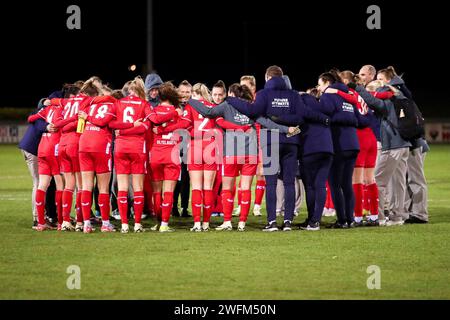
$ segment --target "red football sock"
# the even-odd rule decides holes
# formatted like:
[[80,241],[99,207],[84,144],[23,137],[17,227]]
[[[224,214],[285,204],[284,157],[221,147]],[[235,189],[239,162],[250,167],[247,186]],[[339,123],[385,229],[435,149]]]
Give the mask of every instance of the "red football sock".
[[110,211],[110,201],[109,194],[99,194],[99,196],[98,200],[101,214],[102,220],[103,221],[109,221]]
[[164,197],[162,205],[162,222],[167,223],[169,222],[173,205],[173,192],[164,192]]
[[368,186],[368,190],[370,205],[370,211],[371,215],[378,215],[378,203],[379,199],[378,190],[376,183],[373,184],[369,185]]
[[70,215],[73,202],[73,195],[74,191],[73,190],[65,189],[63,192],[62,200],[63,206],[62,204],[63,212],[63,220],[66,222],[70,222]]
[[90,217],[92,204],[92,191],[88,191],[84,190],[81,193],[81,204],[83,219],[86,223],[86,221],[90,221]]
[[214,199],[214,194],[212,190],[204,190],[203,193],[204,204],[203,217],[203,222],[205,222],[209,223],[210,221],[211,216],[213,207]]
[[232,191],[228,190],[222,190],[222,202],[224,217],[224,222],[231,221],[232,217],[232,213],[234,204],[234,197],[233,199]]
[[35,196],[36,208],[36,209],[38,216],[38,222],[40,225],[44,225],[45,223],[45,206],[46,192],[42,190],[38,189],[37,188]]
[[243,190],[242,193],[242,198],[240,216],[240,222],[246,222],[249,214],[251,202],[251,190]]
[[121,223],[124,224],[128,224],[128,192],[126,191],[119,191],[118,194],[117,199],[118,207],[121,218]]
[[192,190],[192,197],[191,202],[193,218],[194,218],[194,222],[201,222],[201,214],[203,205],[202,192],[203,191],[197,190]]
[[327,182],[327,197],[326,204],[325,208],[332,209],[334,209],[334,205],[332,199],[330,188]]
[[266,184],[265,180],[258,180],[256,184],[255,195],[255,204],[260,205],[262,204],[262,201],[264,196],[266,185]]
[[162,196],[160,192],[157,192],[153,193],[153,202],[154,212],[158,222],[161,222],[162,218],[162,213],[161,209],[162,201]]
[[83,223],[83,216],[82,212],[81,203],[82,191],[77,190],[76,197],[76,205],[75,203],[76,217],[77,223]]
[[63,191],[59,190],[57,190],[55,196],[55,202],[57,210],[58,219],[58,223],[61,224],[63,223],[63,214],[62,205]]
[[363,209],[369,211],[370,209],[370,194],[368,189],[368,185],[364,184],[363,191],[364,195],[363,196]]
[[144,200],[145,200],[143,191],[136,191],[138,192],[134,192],[134,206],[135,222],[140,224],[144,207]]
[[355,198],[354,215],[356,217],[363,217],[363,202],[362,204],[363,198],[363,185],[361,184],[353,184],[354,194]]

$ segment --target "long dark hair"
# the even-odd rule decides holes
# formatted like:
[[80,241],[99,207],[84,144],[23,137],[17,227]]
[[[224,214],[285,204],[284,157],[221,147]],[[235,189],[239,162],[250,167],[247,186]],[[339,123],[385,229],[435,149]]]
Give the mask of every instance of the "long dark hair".
[[327,82],[331,84],[338,83],[342,83],[342,80],[339,74],[339,70],[337,69],[331,69],[330,71],[323,73],[319,76],[319,79],[326,83]]

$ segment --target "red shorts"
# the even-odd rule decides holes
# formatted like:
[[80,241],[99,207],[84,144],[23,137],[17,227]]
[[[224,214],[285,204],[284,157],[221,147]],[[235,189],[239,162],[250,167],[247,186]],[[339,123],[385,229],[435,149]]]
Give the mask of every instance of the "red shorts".
[[70,144],[63,146],[59,146],[59,158],[61,167],[61,171],[64,173],[71,173],[80,172],[80,168],[78,150],[78,144]]
[[205,141],[191,140],[189,146],[188,159],[188,171],[217,171],[218,166],[216,156],[216,150],[215,152],[216,142],[214,141]]
[[97,174],[110,173],[111,171],[111,155],[103,152],[80,152],[79,155],[80,168],[82,172],[96,172]]
[[38,171],[39,175],[43,175],[52,176],[59,175],[61,172],[59,162],[57,157],[53,155],[52,156],[40,157],[38,157]]
[[151,176],[153,181],[178,181],[180,177],[181,167],[181,165],[173,164],[175,163],[166,164],[156,163],[152,163],[154,164],[150,164],[151,172],[152,170],[152,174]]
[[375,137],[373,133],[369,134],[362,134],[358,133],[358,137],[360,145],[360,151],[357,158],[356,162],[355,167],[360,168],[375,168],[376,164],[377,154],[377,142]]
[[143,153],[117,153],[117,151],[114,155],[115,166],[117,174],[146,174],[147,155]]
[[255,176],[256,174],[258,165],[257,160],[257,156],[229,156],[224,158],[224,162],[223,166],[222,175],[226,177],[238,177],[239,175],[248,176]]

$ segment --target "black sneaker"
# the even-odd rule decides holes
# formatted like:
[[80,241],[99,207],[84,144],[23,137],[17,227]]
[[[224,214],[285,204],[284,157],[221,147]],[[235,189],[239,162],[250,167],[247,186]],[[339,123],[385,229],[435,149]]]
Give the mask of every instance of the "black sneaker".
[[379,220],[373,220],[369,219],[365,222],[364,226],[371,227],[376,227],[380,226]]
[[358,222],[354,221],[353,223],[353,227],[356,228],[357,228],[365,226],[365,222],[364,221]]
[[333,224],[328,226],[327,228],[334,229],[348,229],[347,223],[343,224],[341,224],[337,221]]
[[300,229],[306,230],[303,228],[307,228],[308,224],[309,226],[309,221],[307,218],[304,222],[299,225]]
[[285,221],[282,227],[282,231],[292,231],[292,225],[290,221]]
[[268,223],[264,228],[262,231],[265,232],[275,232],[280,230],[278,228],[276,222],[271,222],[273,223]]
[[32,229],[35,229],[38,225],[38,221],[33,221]]
[[408,219],[406,220],[405,221],[406,224],[425,224],[429,222],[424,220],[423,220],[411,215],[410,215]]
[[347,222],[347,228],[356,228],[356,222],[354,221],[350,221],[352,222]]
[[57,223],[53,222],[53,219],[47,217],[46,222],[46,224],[50,230],[56,230],[57,228]]
[[320,223],[318,222],[314,223],[311,223],[306,226],[301,227],[302,230],[309,231],[319,231],[320,229]]

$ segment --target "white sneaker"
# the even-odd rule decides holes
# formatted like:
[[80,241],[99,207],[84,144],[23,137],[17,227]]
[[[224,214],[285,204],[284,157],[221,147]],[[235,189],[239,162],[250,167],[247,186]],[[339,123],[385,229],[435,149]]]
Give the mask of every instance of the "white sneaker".
[[239,206],[235,209],[234,210],[232,216],[240,216],[241,207]]
[[246,223],[244,222],[240,222],[239,221],[237,230],[240,232],[244,232],[245,230]]
[[387,224],[386,219],[380,219],[379,222],[379,226],[386,226],[386,222]]
[[84,224],[82,223],[77,223],[75,227],[75,231],[78,232],[83,232]]
[[160,226],[161,225],[157,224],[155,225],[149,229],[152,231],[158,231]]
[[210,223],[204,222],[202,225],[202,231],[205,232],[209,232],[210,229],[209,224]]
[[113,218],[118,221],[122,220],[121,219],[120,214],[117,208],[116,210],[114,210],[111,214],[112,218]]
[[64,231],[73,231],[75,230],[74,226],[69,222],[65,221],[62,223],[61,230]]
[[134,232],[137,233],[143,233],[144,231],[144,229],[142,225],[143,224],[135,223],[134,228]]
[[336,211],[333,209],[327,209],[325,208],[323,212],[323,216],[328,217],[334,217],[336,215]]
[[170,233],[176,231],[173,229],[168,226],[160,226],[159,231],[161,233]]
[[202,232],[202,228],[200,224],[201,223],[194,223],[194,226],[189,230],[192,232]]
[[253,210],[253,215],[256,216],[262,216],[261,209],[260,205],[255,204]]
[[231,222],[224,222],[223,224],[218,227],[215,228],[215,230],[220,231],[230,231],[232,230],[232,226]]
[[129,225],[127,224],[122,224],[121,229],[121,233],[125,234],[129,233]]
[[298,211],[294,211],[294,216],[297,217],[298,217],[299,214]]
[[277,217],[284,216],[284,212],[282,211],[277,210],[276,213],[276,215]]
[[392,226],[399,226],[404,224],[404,221],[402,220],[396,221],[390,220],[386,222],[386,225],[387,227]]

